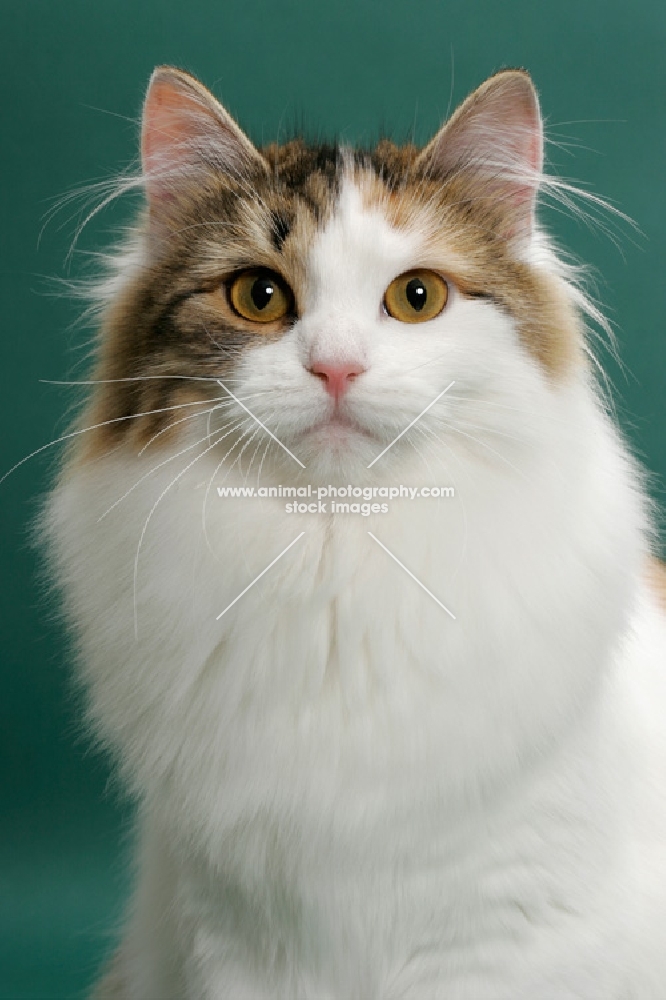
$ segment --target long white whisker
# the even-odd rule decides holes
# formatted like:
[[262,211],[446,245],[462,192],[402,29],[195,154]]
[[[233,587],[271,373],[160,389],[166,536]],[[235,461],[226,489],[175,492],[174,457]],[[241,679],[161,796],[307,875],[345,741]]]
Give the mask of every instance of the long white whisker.
[[242,403],[240,399],[233,394],[224,384],[221,380],[217,379],[218,383],[252,418],[269,435],[273,438],[279,446],[305,470],[305,465],[277,438],[275,434],[271,431]]
[[30,459],[53,446],[94,430],[117,423],[155,414],[170,411],[191,405],[205,405],[209,401],[202,400],[195,403],[185,403],[117,417],[69,432],[41,446],[19,461],[0,477],[0,484],[17,469]]
[[98,522],[102,520],[135,489],[153,473],[175,459],[199,445],[210,436],[206,434],[196,441],[192,443],[160,462],[142,476],[98,518]]
[[413,367],[404,370],[404,374],[408,374],[412,372],[428,366],[440,360],[452,351],[452,345],[449,345],[446,350],[439,354],[435,357],[427,360]]
[[138,544],[134,564],[133,585],[134,621],[135,639],[138,640],[138,603],[137,605],[138,593],[137,587],[138,581],[138,569],[140,552],[147,529],[151,519],[157,507],[165,495],[172,487],[188,470],[217,445],[216,441],[205,449],[194,459],[185,466],[160,494],[158,498],[151,508],[143,527]]
[[[455,579],[462,567],[467,551],[469,532],[469,520],[466,506],[463,495],[456,484],[455,480],[451,476],[451,482],[455,490],[455,494],[460,503],[463,517],[463,538],[460,558],[458,564],[450,575],[450,580]],[[449,443],[440,438],[430,426],[425,424],[421,425],[416,425],[415,429],[425,436],[429,436],[446,448],[452,458],[460,464],[460,460]],[[440,497],[439,504],[441,505],[442,501]]]
[[268,437],[266,443],[260,462],[258,469],[257,476],[257,487],[259,487],[263,466],[272,442],[272,438]]
[[525,481],[530,482],[529,477],[521,470],[512,463],[504,456],[498,452],[485,442],[473,435],[467,433],[453,424],[446,424],[447,429],[453,431],[470,440],[488,451],[508,466]]
[[[202,526],[204,538],[207,548],[214,558],[217,558],[212,547],[208,536],[206,524],[206,511],[209,493],[215,478],[218,472],[228,457],[237,447],[246,432],[242,431],[241,436],[235,439],[231,446],[219,461],[208,481],[203,500],[202,507]],[[225,436],[237,429],[242,428],[243,420],[240,420]],[[233,466],[233,464],[227,471],[227,476]]]
[[55,385],[91,385],[146,381],[147,380],[164,380],[171,379],[193,381],[218,382],[218,378],[211,376],[177,375],[161,374],[159,375],[129,376],[111,379],[81,380],[51,380],[43,379],[37,380],[41,383]]
[[[210,422],[210,416],[215,409],[220,407],[214,406],[207,410],[199,411],[190,414],[171,422],[151,436],[148,441],[144,444],[137,454],[137,457],[140,458],[150,445],[162,435],[178,425],[208,413],[207,421]],[[223,403],[223,398],[218,396],[216,402]],[[210,436],[210,431],[207,435]]]
[[[245,486],[249,478],[253,463],[256,456],[263,443],[263,438],[259,435],[256,446],[253,452],[243,481]],[[267,419],[271,420],[274,414],[273,410]]]
[[[521,443],[525,440],[519,436],[494,426],[475,423],[468,420],[462,415],[458,421],[465,429],[476,430],[483,432],[491,436],[495,435],[515,442]],[[447,422],[442,421],[443,425]]]

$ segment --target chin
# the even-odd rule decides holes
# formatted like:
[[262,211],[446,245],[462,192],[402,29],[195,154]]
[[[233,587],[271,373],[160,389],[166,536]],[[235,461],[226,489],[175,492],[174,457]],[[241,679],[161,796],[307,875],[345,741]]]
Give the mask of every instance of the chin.
[[370,436],[358,426],[350,422],[339,420],[332,420],[319,424],[312,428],[309,433],[320,445],[336,448],[348,449],[358,439],[368,440]]
[[332,420],[319,423],[304,433],[295,452],[304,463],[310,475],[314,472],[329,474],[340,474],[362,476],[369,464],[381,450],[381,444],[375,437],[356,424],[341,420]]

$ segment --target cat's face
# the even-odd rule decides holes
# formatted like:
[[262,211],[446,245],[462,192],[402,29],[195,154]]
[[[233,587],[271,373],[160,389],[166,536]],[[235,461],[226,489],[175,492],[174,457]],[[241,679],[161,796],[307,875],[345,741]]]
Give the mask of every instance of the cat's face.
[[531,440],[530,413],[541,396],[566,378],[577,357],[577,326],[571,304],[534,227],[534,207],[541,169],[541,123],[536,95],[526,74],[511,71],[492,78],[470,97],[423,151],[382,141],[373,151],[355,151],[295,141],[257,151],[208,91],[187,75],[165,68],[154,73],[144,110],[143,155],[148,207],[136,255],[107,315],[100,378],[110,380],[98,389],[97,416],[108,423],[91,447],[124,437],[143,446],[157,434],[163,445],[188,426],[186,405],[211,411],[209,427],[252,455],[268,453],[267,465],[297,472],[297,463],[326,475],[359,473],[401,434],[382,461],[383,473],[434,452],[455,451],[486,435]]

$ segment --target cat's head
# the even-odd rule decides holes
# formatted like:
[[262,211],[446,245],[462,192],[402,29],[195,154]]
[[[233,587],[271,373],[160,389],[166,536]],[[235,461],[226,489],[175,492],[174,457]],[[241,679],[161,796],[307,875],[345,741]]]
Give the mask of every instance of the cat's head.
[[543,135],[538,99],[528,74],[515,69],[492,76],[460,106],[424,149],[383,140],[369,151],[295,140],[257,149],[212,95],[189,74],[164,66],[153,73],[143,109],[142,158],[147,208],[131,249],[125,253],[104,322],[95,416],[106,425],[91,442],[92,452],[123,440],[142,446],[158,433],[155,448],[175,439],[188,425],[188,406],[211,409],[209,428],[251,454],[265,451],[265,469],[299,471],[294,461],[326,475],[360,473],[399,436],[373,469],[391,478],[410,463],[447,451],[456,456],[487,435],[530,443],[540,402],[567,381],[580,361],[581,336],[572,292],[535,221],[536,200],[542,179]]

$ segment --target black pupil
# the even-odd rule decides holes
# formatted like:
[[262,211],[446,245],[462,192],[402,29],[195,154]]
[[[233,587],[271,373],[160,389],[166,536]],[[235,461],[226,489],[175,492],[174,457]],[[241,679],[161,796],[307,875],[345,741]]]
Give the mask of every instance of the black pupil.
[[406,286],[405,292],[407,300],[412,308],[416,311],[422,310],[426,303],[427,297],[427,291],[425,286],[419,278],[411,278]]
[[253,284],[251,290],[251,297],[254,304],[258,310],[263,310],[270,303],[275,292],[274,282],[267,278],[257,278]]

